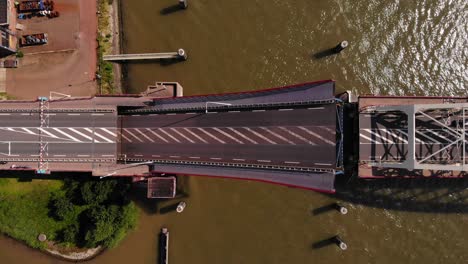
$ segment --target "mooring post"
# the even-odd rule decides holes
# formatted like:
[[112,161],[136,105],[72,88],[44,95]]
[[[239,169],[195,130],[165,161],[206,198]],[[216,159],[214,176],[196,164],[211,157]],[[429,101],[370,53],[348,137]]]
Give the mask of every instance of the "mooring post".
[[339,53],[346,48],[347,48],[348,44],[349,44],[348,41],[343,41],[339,43],[334,49],[335,52],[338,53]]
[[346,250],[348,247],[346,243],[338,236],[338,235],[334,237],[335,242],[338,247],[342,250]]
[[184,202],[180,202],[177,207],[176,209],[177,213],[179,213],[183,212],[186,206],[186,203]]
[[177,54],[178,52],[178,56],[184,60],[187,60],[187,53],[183,50],[185,49],[178,49]]
[[187,0],[179,0],[179,6],[183,9],[187,9],[188,5]]
[[348,212],[347,208],[346,208],[338,203],[335,203],[335,207],[337,211],[338,210],[341,214],[346,215]]

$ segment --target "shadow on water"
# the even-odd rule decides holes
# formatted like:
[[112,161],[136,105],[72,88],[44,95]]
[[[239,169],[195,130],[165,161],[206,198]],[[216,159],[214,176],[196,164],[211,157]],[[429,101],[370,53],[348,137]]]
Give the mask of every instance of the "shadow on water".
[[354,179],[347,181],[344,179],[338,179],[336,185],[336,192],[333,196],[339,200],[372,207],[403,211],[434,213],[468,213],[468,178],[427,178],[421,179],[388,178],[386,179],[376,179],[372,180]]
[[315,216],[319,215],[332,211],[337,211],[337,203],[332,203],[312,210],[312,214]]
[[180,4],[176,4],[169,6],[162,9],[161,8],[160,14],[163,15],[168,15],[177,12],[185,10]]
[[338,53],[336,53],[334,48],[330,48],[325,50],[312,54],[312,58],[317,59],[321,59],[332,55],[336,55]]
[[184,60],[179,58],[175,58],[171,59],[164,59],[144,60],[133,60],[120,63],[123,65],[154,65],[158,64],[161,66],[165,67],[173,65],[179,63],[184,62]]
[[332,245],[336,245],[336,236],[332,236],[332,237],[316,242],[312,244],[312,248],[315,249],[319,249]]

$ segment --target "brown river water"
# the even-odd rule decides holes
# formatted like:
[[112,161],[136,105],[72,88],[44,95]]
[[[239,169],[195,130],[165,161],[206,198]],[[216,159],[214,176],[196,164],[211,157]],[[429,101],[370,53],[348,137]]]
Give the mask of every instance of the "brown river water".
[[[177,0],[122,0],[125,53],[136,53],[172,51],[183,47],[189,55],[188,61],[169,65],[157,63],[128,64],[127,88],[129,92],[138,92],[156,81],[178,81],[184,86],[186,95],[250,90],[323,79],[335,79],[339,91],[350,90],[363,94],[466,95],[465,86],[468,82],[468,2],[461,0],[382,1],[322,0],[283,0],[189,1],[189,9],[175,12],[171,7]],[[107,251],[88,263],[157,263],[157,235],[162,225],[170,228],[170,263],[415,263],[468,263],[468,180],[400,180],[341,183],[335,196],[267,184],[223,179],[188,177],[180,179],[181,197],[171,201],[151,201],[141,198],[145,189],[135,190],[135,199],[142,209],[138,227],[117,248]],[[64,263],[59,260],[30,249],[10,239],[0,237],[0,263]],[[348,243],[349,249],[341,252],[335,245],[321,247],[319,242],[338,233]],[[349,41],[350,46],[339,55],[326,56],[326,50],[343,40]],[[320,210],[337,200],[347,206],[350,212],[343,216],[334,211]],[[187,209],[181,214],[168,210],[181,199],[187,202]]]

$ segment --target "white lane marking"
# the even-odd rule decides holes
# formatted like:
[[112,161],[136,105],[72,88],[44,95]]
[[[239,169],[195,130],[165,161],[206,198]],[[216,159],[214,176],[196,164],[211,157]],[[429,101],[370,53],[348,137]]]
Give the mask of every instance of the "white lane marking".
[[134,156],[138,157],[142,157],[144,155],[140,154],[134,154]]
[[178,115],[175,113],[167,113],[169,114],[165,114],[168,115]]
[[202,142],[207,144],[208,142],[199,136],[198,135],[187,128],[183,128],[183,129],[195,137],[199,140],[202,141]]
[[416,130],[415,132],[432,141],[432,142],[441,144],[442,143],[425,134],[421,132]]
[[1,116],[8,116],[12,114],[9,113],[0,113]]
[[268,142],[271,144],[277,144],[277,143],[264,136],[248,127],[242,127],[246,130],[252,133],[258,137],[259,137]]
[[394,133],[390,130],[382,128],[383,129],[378,129],[384,131],[388,134],[386,135],[390,134],[393,137],[398,139],[404,143],[405,144],[409,143],[407,141],[407,140],[401,137],[395,133]]
[[91,141],[94,139],[88,136],[73,128],[68,128],[68,129],[81,136]]
[[245,159],[241,159],[235,158],[232,160],[237,161],[245,161]]
[[428,131],[433,134],[439,137],[440,138],[447,140],[449,142],[453,141],[452,140],[432,130],[425,130]]
[[252,112],[265,112],[267,110],[252,110]]
[[331,145],[334,145],[337,144],[327,139],[312,131],[311,131],[308,129],[302,126],[299,126],[298,128],[315,137]]
[[278,109],[278,111],[291,111],[294,109]]
[[207,135],[214,139],[222,144],[226,144],[227,143],[222,140],[213,135],[205,130],[206,129],[200,128],[196,128],[201,131]]
[[163,141],[167,143],[168,143],[170,142],[158,134],[154,132],[154,131],[149,128],[146,128],[146,130],[147,130],[154,135]]
[[66,155],[60,155],[56,154],[58,155],[52,155],[55,157],[66,157]]
[[176,129],[175,128],[171,128],[172,132],[173,131],[185,139],[191,143],[195,143],[195,142],[180,132]]
[[57,128],[53,128],[54,130],[67,137],[77,142],[82,142],[82,141],[68,134]]
[[127,141],[131,143],[132,142],[134,142],[132,140],[127,137],[121,132],[119,133],[121,137],[125,139]]
[[98,128],[109,134],[113,136],[113,137],[117,137],[117,134],[105,128]]
[[362,137],[370,141],[371,143],[372,144],[373,144],[373,140],[370,138],[366,136],[361,133],[360,132],[360,137]]
[[300,162],[290,161],[284,161],[284,163],[289,164],[300,164]]
[[216,160],[221,160],[221,158],[215,157],[209,159]]
[[94,116],[104,116],[104,114],[100,113],[94,113],[90,115]]
[[206,113],[209,114],[215,114],[219,112],[211,111]]
[[[402,130],[398,129],[396,129],[397,131],[405,135],[406,135],[407,138],[408,136],[408,134]],[[422,143],[423,141],[416,137],[415,136],[415,141]]]
[[60,138],[58,137],[44,129],[45,128],[38,128],[38,130],[39,130],[53,138]]
[[241,133],[235,129],[230,127],[227,128],[232,131],[241,137],[245,139],[253,144],[257,144],[259,143]]
[[136,131],[151,142],[154,143],[154,140],[149,137],[139,130],[140,129],[135,128]]
[[316,144],[308,140],[300,135],[297,134],[292,131],[291,131],[284,127],[279,127],[279,129],[280,129],[299,139],[311,145],[316,145]]
[[115,142],[105,137],[98,133],[94,130],[94,131],[88,128],[85,128],[85,130],[104,140],[110,143],[114,143]]
[[29,134],[31,134],[35,135],[35,133],[30,130],[26,128],[21,128]]
[[130,129],[124,129],[126,128],[122,129],[126,132],[131,136],[139,141],[143,143],[144,141],[142,140],[130,131],[128,130]]
[[180,156],[168,156],[171,158],[180,158]]
[[292,145],[296,145],[295,143],[280,135],[272,131],[266,127],[259,127],[262,129],[274,136]]
[[157,129],[162,132],[169,137],[178,143],[180,143],[180,141],[176,138],[167,132],[160,128]]
[[192,113],[184,113],[186,114],[193,115],[194,114],[198,114],[196,113],[190,112]]
[[375,132],[374,132],[370,129],[364,129],[362,130],[366,131],[371,134],[378,137],[387,142],[391,144],[395,144],[396,143],[382,136]]
[[152,155],[152,157],[162,157],[159,155]]
[[227,111],[230,113],[239,113],[241,111]]
[[54,116],[58,114],[53,113],[47,113],[49,114],[45,114],[45,115]]
[[312,108],[306,108],[309,110],[317,110],[324,109],[324,107],[314,107],[316,108],[310,107]]
[[258,162],[269,163],[272,161],[270,160],[257,160]]
[[327,163],[314,163],[315,165],[322,166],[330,166],[333,164]]
[[192,156],[188,158],[192,159],[200,159],[200,157],[196,156]]
[[7,156],[15,157],[19,157],[19,154],[11,154]]
[[90,155],[76,155],[79,157],[90,157]]
[[70,113],[66,115],[73,116],[78,116],[82,114],[76,113]]
[[32,115],[28,113],[23,113],[21,115],[23,116]]
[[245,143],[240,140],[234,137],[229,134],[218,128],[212,128],[215,130],[227,137],[235,141],[240,144],[244,144]]
[[38,154],[34,154],[29,156],[33,157],[37,157],[41,155]]
[[116,155],[100,155],[103,157],[114,157]]

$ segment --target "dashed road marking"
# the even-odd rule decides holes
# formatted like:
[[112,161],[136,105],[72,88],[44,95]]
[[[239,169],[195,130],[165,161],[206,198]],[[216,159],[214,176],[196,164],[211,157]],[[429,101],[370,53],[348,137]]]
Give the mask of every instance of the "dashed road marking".
[[291,111],[294,109],[278,109],[278,111]]
[[300,164],[300,162],[292,161],[284,161],[284,163],[289,164]]
[[236,161],[245,161],[245,159],[234,158],[233,160]]
[[222,159],[217,157],[213,157],[209,159],[216,160],[220,160]]
[[272,161],[270,160],[257,160],[258,162],[269,163]]
[[192,159],[200,159],[200,157],[194,156],[192,156],[188,158]]
[[180,158],[180,156],[168,156],[171,158]]

